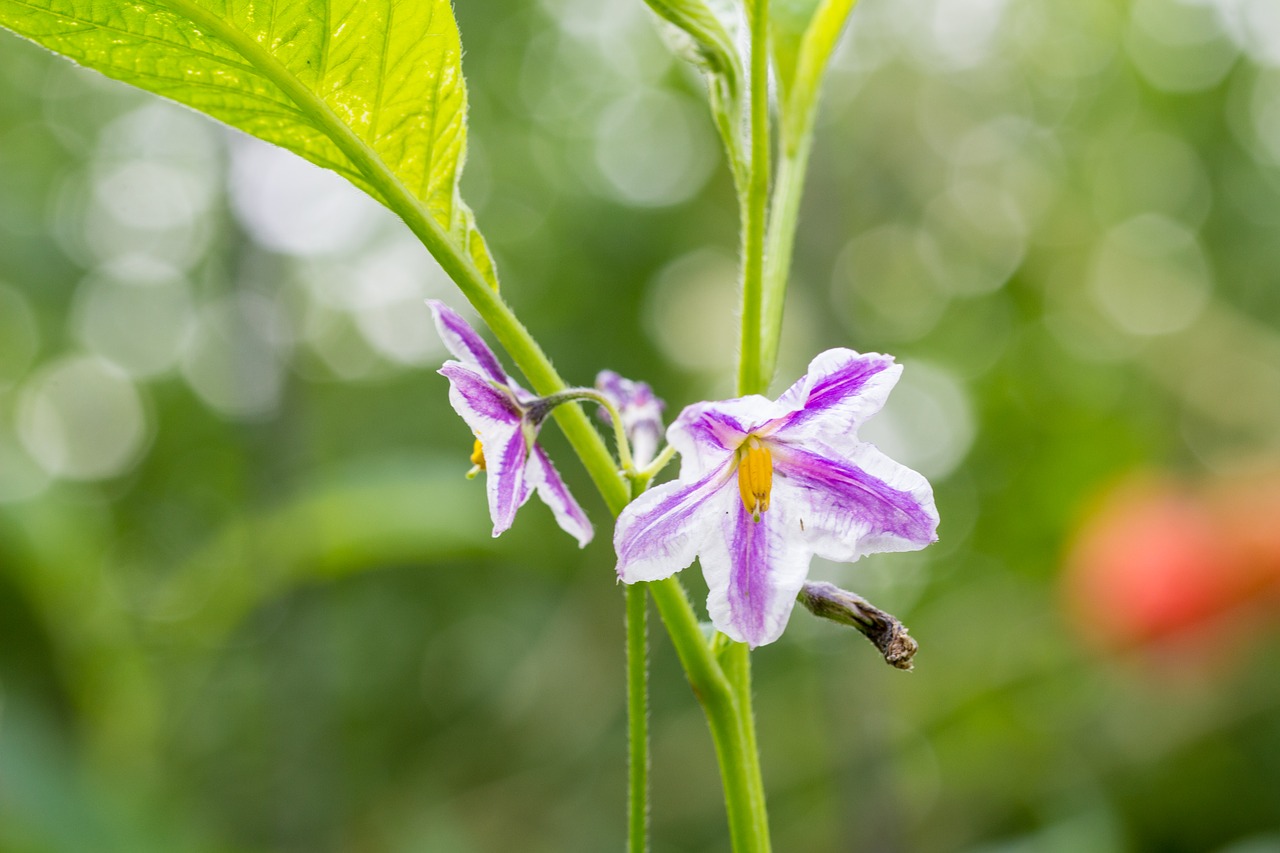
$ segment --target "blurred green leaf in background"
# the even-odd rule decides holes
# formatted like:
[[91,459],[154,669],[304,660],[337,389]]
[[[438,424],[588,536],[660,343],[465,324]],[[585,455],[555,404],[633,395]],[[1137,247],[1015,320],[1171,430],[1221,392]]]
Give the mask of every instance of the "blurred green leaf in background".
[[[1066,5],[1017,0],[861,0],[835,53],[815,131],[779,371],[784,381],[830,345],[892,352],[907,365],[901,387],[866,436],[934,482],[944,526],[931,551],[814,570],[896,613],[922,645],[911,677],[889,670],[863,642],[798,613],[786,638],[756,655],[758,713],[777,849],[953,851],[1280,851],[1279,547],[1280,502],[1268,503],[1280,467],[1280,19],[1273,0],[1090,0]],[[620,847],[624,822],[622,610],[607,536],[580,553],[533,507],[500,542],[489,539],[482,485],[463,479],[472,440],[450,411],[425,297],[458,301],[447,278],[400,222],[338,176],[0,33],[0,851],[599,851]],[[672,60],[642,2],[459,0],[471,113],[464,189],[504,275],[504,291],[571,381],[587,385],[601,366],[650,381],[671,407],[730,394],[736,328],[733,191],[695,71]],[[723,816],[714,761],[670,648],[654,641],[654,849],[720,850]],[[1228,568],[1249,580],[1199,608]],[[583,471],[559,467],[584,496]]]

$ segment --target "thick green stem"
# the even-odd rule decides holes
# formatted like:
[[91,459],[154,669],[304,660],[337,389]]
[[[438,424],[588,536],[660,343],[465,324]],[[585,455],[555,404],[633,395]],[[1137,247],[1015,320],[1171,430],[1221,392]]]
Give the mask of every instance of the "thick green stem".
[[626,619],[629,770],[628,787],[628,853],[648,853],[649,799],[649,765],[647,635],[647,584],[635,583],[626,587]]
[[750,4],[751,38],[750,99],[751,161],[743,223],[743,257],[742,310],[738,385],[741,393],[758,393],[763,391],[771,378],[763,373],[761,358],[762,296],[766,223],[770,174],[770,141],[768,83],[769,53],[768,45],[769,13],[768,0],[755,0]]
[[744,752],[747,763],[744,774],[750,787],[757,834],[763,840],[767,850],[769,835],[766,795],[764,791],[752,702],[751,685],[750,651],[745,644],[732,642],[720,655],[722,667],[733,690],[742,730]]
[[763,822],[757,806],[756,783],[752,778],[753,763],[745,758],[748,746],[734,689],[712,653],[684,589],[674,578],[650,584],[650,591],[692,687],[704,710],[712,736],[723,782],[733,853],[768,853],[770,847],[768,837],[760,831]]
[[[751,71],[750,78],[751,152],[750,175],[744,213],[742,307],[738,393],[744,395],[765,392],[772,377],[774,362],[765,360],[763,348],[764,274],[766,259],[765,228],[769,204],[770,136],[768,91],[769,33],[769,0],[756,0],[748,5],[751,15]],[[729,695],[716,707],[704,697],[703,703],[711,723],[726,796],[735,850],[770,851],[766,801],[756,741],[750,679],[749,649],[742,643],[730,643],[721,656],[719,671]],[[717,721],[712,712],[729,715],[733,718]]]

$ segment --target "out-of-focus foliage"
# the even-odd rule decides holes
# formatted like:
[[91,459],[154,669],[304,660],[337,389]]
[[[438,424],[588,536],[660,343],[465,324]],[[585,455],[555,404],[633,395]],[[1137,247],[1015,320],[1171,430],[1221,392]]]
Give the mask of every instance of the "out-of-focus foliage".
[[397,210],[416,205],[493,286],[498,285],[490,256],[457,189],[466,151],[466,92],[461,70],[461,42],[448,0],[422,0],[378,6],[264,0],[244,6],[224,5],[222,13],[199,0],[172,0],[163,7],[124,2],[6,1],[0,4],[0,25],[93,70],[196,109],[338,173]]
[[[339,179],[171,105],[91,75],[10,36],[0,39],[0,850],[279,850],[600,851],[622,844],[624,772],[621,603],[606,535],[581,552],[535,507],[502,540],[489,540],[482,485],[464,480],[471,438],[449,409],[424,296],[460,300],[403,226]],[[900,388],[866,436],[933,479],[944,524],[935,548],[814,570],[899,615],[922,645],[912,676],[889,669],[860,638],[798,612],[784,640],[755,654],[760,733],[777,850],[1274,850],[1280,847],[1280,646],[1270,591],[1237,603],[1251,628],[1197,644],[1100,641],[1063,569],[1117,501],[1099,498],[1134,469],[1165,471],[1199,495],[1233,494],[1280,444],[1280,17],[1272,0],[918,0],[861,0],[826,83],[797,250],[779,386],[829,345],[893,352],[908,365]],[[471,99],[471,161],[463,187],[501,265],[508,296],[571,381],[588,384],[601,366],[650,381],[671,407],[730,392],[735,335],[733,190],[695,72],[668,56],[640,0],[458,1]],[[654,815],[657,850],[723,850],[722,803],[705,727],[660,631],[654,628]],[[582,497],[590,488],[552,428],[544,440]],[[1250,535],[1225,522],[1209,528],[1213,542]]]

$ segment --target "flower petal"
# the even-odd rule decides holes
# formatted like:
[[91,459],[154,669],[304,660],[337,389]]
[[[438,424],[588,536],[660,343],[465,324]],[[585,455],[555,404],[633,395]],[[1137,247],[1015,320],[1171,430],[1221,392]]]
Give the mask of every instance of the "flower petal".
[[764,430],[782,440],[805,446],[816,438],[840,448],[851,447],[859,443],[856,436],[858,427],[882,408],[903,369],[890,356],[874,353],[860,354],[850,349],[836,348],[822,353],[813,359],[806,374],[778,398],[778,403],[790,413],[773,428]]
[[512,385],[511,381],[494,354],[484,341],[462,317],[439,300],[426,300],[432,311],[438,331],[447,349],[458,359],[464,363],[478,367],[485,376],[492,381],[503,385]]
[[485,455],[486,487],[495,538],[511,526],[517,509],[529,498],[529,487],[525,482],[525,465],[527,457],[527,445],[521,411],[504,391],[494,387],[486,377],[474,367],[450,361],[438,371],[450,380],[450,402],[480,441]]
[[718,495],[727,494],[737,499],[737,489],[732,477],[733,467],[729,462],[692,483],[676,480],[658,486],[646,492],[626,507],[619,516],[615,527],[614,542],[618,557],[617,574],[623,582],[630,583],[663,579],[690,565],[703,543],[716,526]]
[[870,444],[863,444],[853,453],[836,453],[825,447],[817,453],[790,447],[775,450],[773,507],[787,507],[787,514],[803,524],[803,537],[813,552],[828,559],[849,563],[869,553],[917,550],[935,541],[938,516],[931,487],[922,475],[886,457]]
[[700,552],[702,570],[709,588],[707,607],[711,620],[718,630],[735,640],[753,647],[773,642],[784,630],[799,592],[807,576],[812,554],[788,513],[779,511],[776,503],[755,522],[735,493],[718,508],[716,535],[711,536]]
[[700,477],[708,471],[720,467],[744,441],[747,435],[761,425],[788,413],[760,394],[725,401],[697,403],[686,407],[667,430],[667,439],[682,456],[681,480]]
[[552,511],[559,526],[577,539],[580,547],[584,547],[593,539],[593,528],[585,513],[572,496],[544,450],[535,444],[527,464],[525,474],[527,486],[535,489],[541,499]]
[[449,360],[438,372],[450,380],[450,400],[455,410],[481,439],[485,439],[483,432],[490,423],[517,424],[522,420],[523,412],[511,397],[502,390],[494,386],[487,376],[472,366]]
[[531,491],[530,484],[526,480],[526,468],[529,457],[527,440],[522,429],[518,426],[507,434],[494,435],[492,441],[486,441],[482,436],[486,463],[486,488],[491,517],[494,524],[492,536],[496,537],[511,527],[518,509],[527,501]]

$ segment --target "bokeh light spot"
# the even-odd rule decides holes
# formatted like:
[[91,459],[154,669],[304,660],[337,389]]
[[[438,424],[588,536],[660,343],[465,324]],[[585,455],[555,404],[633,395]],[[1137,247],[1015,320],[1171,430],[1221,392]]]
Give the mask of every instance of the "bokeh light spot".
[[1184,329],[1196,320],[1207,304],[1211,288],[1209,268],[1195,237],[1179,223],[1158,214],[1144,214],[1113,228],[1102,241],[1096,254],[1091,285],[1093,296],[1107,318],[1122,330],[1135,335],[1160,335]]
[[1126,43],[1127,54],[1143,76],[1155,87],[1169,92],[1192,92],[1207,89],[1220,82],[1235,62],[1238,55],[1237,47],[1222,30],[1218,14],[1211,5],[1180,0],[1139,0],[1134,6]]
[[1026,229],[1016,203],[1001,189],[985,182],[962,180],[953,183],[928,205],[923,223],[922,250],[931,253],[935,260],[939,281],[951,292],[960,295],[975,295],[989,293],[1003,287],[1022,262],[1026,247]]
[[23,447],[46,472],[56,477],[74,480],[99,480],[125,474],[137,462],[145,448],[149,434],[146,414],[138,391],[123,373],[100,359],[87,356],[74,356],[47,366],[30,379],[24,387],[19,409],[18,431]]
[[596,128],[595,161],[603,177],[605,193],[625,203],[642,207],[670,206],[685,201],[698,193],[709,178],[718,161],[709,119],[683,95],[651,89],[620,99],[603,113]]
[[737,267],[734,259],[726,254],[712,250],[699,250],[676,259],[661,270],[650,285],[646,318],[652,338],[670,360],[688,369],[711,371],[727,370],[735,364],[737,352],[738,313],[737,298]]
[[182,361],[181,370],[189,384],[207,405],[229,418],[250,419],[266,417],[274,412],[283,389],[284,369],[278,349],[284,317],[275,304],[260,296],[246,294],[226,298],[204,308]]
[[20,381],[30,366],[39,348],[40,338],[35,316],[26,298],[18,290],[0,283],[0,390],[5,390]]
[[189,286],[180,273],[146,258],[133,258],[100,270],[86,278],[79,287],[73,308],[73,321],[78,339],[89,349],[136,378],[147,378],[164,373],[174,366],[194,323],[195,313]]
[[872,331],[890,340],[909,341],[918,339],[934,328],[944,312],[949,298],[937,282],[934,266],[921,250],[922,239],[915,229],[895,224],[873,229],[858,236],[847,245],[836,262],[832,286],[832,297],[842,319],[847,320],[855,330]]

